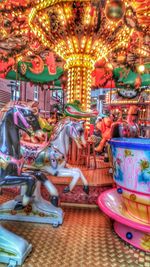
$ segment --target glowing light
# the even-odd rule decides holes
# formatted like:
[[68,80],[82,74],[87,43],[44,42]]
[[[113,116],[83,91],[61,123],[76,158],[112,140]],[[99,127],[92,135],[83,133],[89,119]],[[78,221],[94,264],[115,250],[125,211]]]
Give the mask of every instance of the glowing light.
[[111,63],[107,63],[107,67],[112,70],[113,69],[113,65]]
[[[17,17],[22,20],[27,13],[28,15],[28,20],[29,30],[15,28],[15,34],[30,34],[32,40],[35,37],[47,48],[52,50],[65,61],[65,67],[68,71],[68,101],[72,101],[76,99],[80,100],[86,110],[90,108],[91,75],[95,62],[104,57],[108,63],[109,56],[112,55],[113,51],[119,49],[125,52],[129,43],[131,36],[135,29],[126,25],[125,20],[126,15],[125,10],[127,6],[130,6],[130,3],[135,1],[124,0],[116,1],[110,0],[106,1],[105,9],[97,10],[95,3],[98,1],[78,0],[38,0],[33,2],[32,7],[29,8],[28,13],[16,10],[12,10],[12,14],[13,18]],[[142,55],[148,56],[148,52],[145,43],[140,48],[136,48],[136,53]],[[3,38],[7,37],[7,32],[2,28],[0,32]],[[126,54],[122,54],[122,56],[118,57],[118,61],[123,62]],[[103,12],[99,15],[102,18],[101,23],[98,23],[98,12]],[[144,72],[145,67],[138,66],[139,72]],[[146,9],[142,7],[143,14],[146,15],[147,13]],[[112,64],[107,63],[108,68],[113,68]],[[133,2],[133,7],[137,11],[137,6]],[[128,14],[128,15],[132,15],[130,8]],[[113,3],[118,2],[117,5]],[[6,11],[6,16],[8,15]]]
[[142,64],[137,67],[138,72],[143,73],[145,70],[145,66]]

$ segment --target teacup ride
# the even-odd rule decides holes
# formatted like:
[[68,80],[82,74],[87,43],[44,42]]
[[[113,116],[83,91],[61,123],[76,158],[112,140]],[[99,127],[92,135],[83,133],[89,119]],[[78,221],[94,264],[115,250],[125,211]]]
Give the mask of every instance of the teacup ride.
[[113,157],[114,175],[114,179],[117,185],[117,189],[112,189],[103,193],[99,196],[98,203],[99,207],[110,217],[115,220],[114,227],[116,233],[124,240],[134,246],[140,249],[145,251],[150,252],[150,139],[138,138],[115,138],[110,141]]
[[[29,104],[21,102],[10,102],[5,106],[1,112],[3,114],[0,129],[0,187],[13,186],[20,186],[23,188],[21,196],[18,196],[13,200],[8,201],[0,205],[0,219],[3,220],[26,221],[32,222],[47,223],[51,224],[55,226],[62,224],[63,220],[63,212],[61,208],[55,207],[53,204],[57,203],[58,194],[57,190],[53,184],[47,179],[46,175],[39,170],[32,170],[28,171],[23,169],[25,160],[22,156],[20,150],[20,137],[19,130],[25,131],[29,134],[34,134],[33,129],[37,121],[37,118],[33,109]],[[35,194],[38,190],[38,185],[39,183],[44,185],[49,192],[51,193],[52,197],[51,202],[44,200],[40,194]],[[49,150],[50,155],[53,160],[61,159],[62,154],[54,150],[52,146]]]

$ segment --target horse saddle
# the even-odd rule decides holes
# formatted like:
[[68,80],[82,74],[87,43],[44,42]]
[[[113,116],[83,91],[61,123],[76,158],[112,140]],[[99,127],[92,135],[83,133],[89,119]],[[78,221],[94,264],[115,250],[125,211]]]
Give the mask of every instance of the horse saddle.
[[29,142],[28,142],[21,140],[21,153],[26,160],[30,159],[29,158],[33,160],[35,160],[42,151],[45,150],[46,146],[47,148],[49,144],[49,140],[48,142],[45,142],[41,144],[36,144]]

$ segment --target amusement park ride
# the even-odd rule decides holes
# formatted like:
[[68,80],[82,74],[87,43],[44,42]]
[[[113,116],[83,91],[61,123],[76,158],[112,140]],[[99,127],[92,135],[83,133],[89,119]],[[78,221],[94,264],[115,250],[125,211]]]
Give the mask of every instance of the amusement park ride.
[[[25,185],[21,191],[21,196],[16,197],[16,199],[6,202],[0,206],[0,219],[19,221],[23,221],[43,223],[49,223],[56,227],[62,224],[64,215],[62,209],[58,207],[58,192],[54,185],[49,181],[44,173],[51,174],[56,176],[73,177],[70,185],[65,188],[64,191],[66,193],[72,190],[76,184],[80,177],[84,185],[82,190],[88,194],[89,190],[87,181],[79,168],[66,168],[66,159],[69,147],[69,138],[72,138],[76,142],[79,147],[87,145],[84,136],[83,122],[75,122],[67,119],[63,122],[60,122],[54,130],[52,138],[48,141],[43,141],[42,144],[27,142],[23,140],[20,140],[19,129],[25,132],[30,136],[34,135],[40,137],[42,131],[39,124],[37,110],[34,106],[34,103],[16,102],[11,101],[1,110],[0,147],[0,159],[1,167],[0,172],[1,178],[1,182],[0,186],[21,186]],[[10,252],[17,264],[21,264],[31,249],[31,245],[28,245],[27,242],[22,239],[18,238],[1,227],[1,244],[3,252],[2,262],[7,262],[11,259]],[[43,199],[41,195],[40,184],[44,185],[51,196],[51,203]],[[89,116],[89,112],[84,114]],[[13,242],[17,245],[15,247]]]
[[[0,2],[0,77],[6,78],[10,71],[15,72],[16,77],[23,81],[33,81],[39,83],[52,82],[52,74],[57,80],[60,75],[61,71],[56,68],[54,54],[60,57],[64,64],[64,68],[67,72],[67,103],[65,107],[65,115],[71,118],[64,118],[56,124],[50,137],[42,131],[37,106],[32,103],[20,101],[13,101],[5,105],[0,112],[0,187],[20,186],[20,195],[14,199],[0,205],[0,220],[26,221],[51,224],[55,227],[63,224],[64,214],[59,205],[59,194],[57,189],[47,176],[72,177],[71,183],[63,190],[67,193],[73,190],[79,179],[83,182],[83,194],[89,194],[89,186],[87,180],[81,170],[67,165],[70,138],[80,149],[86,146],[84,128],[88,133],[89,118],[96,117],[99,113],[90,110],[91,100],[92,74],[96,64],[105,66],[106,74],[102,81],[103,86],[110,79],[117,78],[118,92],[122,97],[133,98],[147,88],[149,84],[149,20],[147,0],[124,1],[120,0],[96,0],[92,1],[86,0],[5,0]],[[150,139],[139,138],[139,128],[135,121],[134,107],[129,107],[127,120],[120,119],[116,122],[112,122],[106,115],[100,126],[102,137],[101,143],[96,150],[101,152],[106,143],[113,158],[112,164],[117,188],[105,192],[99,196],[98,204],[105,213],[115,220],[115,230],[121,238],[133,245],[145,251],[150,252],[150,153]],[[0,230],[0,262],[7,263],[11,266],[21,265],[31,250],[32,245],[20,237],[6,230],[1,225]],[[41,185],[45,187],[51,196],[49,201],[42,198],[41,191]],[[74,103],[81,102],[81,107]]]
[[136,68],[146,63],[149,55],[148,42],[149,44],[148,29],[149,22],[147,0],[139,1],[116,1],[112,0],[106,1],[101,1],[97,0],[93,1],[83,0],[70,1],[59,0],[31,1],[27,0],[13,1],[8,0],[0,3],[1,21],[1,42],[0,47],[2,52],[1,61],[1,69],[4,77],[9,70],[13,66],[17,67],[18,61],[21,66],[19,71],[25,76],[27,66],[23,62],[25,61],[32,62],[32,66],[29,67],[32,74],[39,74],[43,72],[44,66],[44,62],[48,67],[50,73],[54,73],[54,62],[52,58],[45,50],[49,50],[53,51],[65,61],[65,69],[68,70],[67,89],[67,102],[80,101],[84,110],[87,111],[90,109],[90,96],[92,79],[90,74],[94,68],[94,64],[99,60],[106,60],[107,64],[107,68],[112,68],[112,64],[129,64],[132,68],[134,64]]

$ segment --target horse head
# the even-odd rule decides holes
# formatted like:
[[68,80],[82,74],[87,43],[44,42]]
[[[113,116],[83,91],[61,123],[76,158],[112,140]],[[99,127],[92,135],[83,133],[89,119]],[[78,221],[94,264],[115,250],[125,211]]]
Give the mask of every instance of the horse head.
[[50,145],[49,148],[49,157],[52,169],[57,169],[58,165],[61,164],[61,163],[64,159],[64,155],[56,148],[52,145]]
[[38,118],[36,117],[36,113],[34,108],[31,104],[21,101],[11,101],[1,109],[0,114],[1,121],[0,132],[0,145],[1,151],[17,158],[20,158],[20,142],[19,129],[20,129],[26,132],[30,135],[32,135],[34,130],[35,129],[33,129],[38,122]]
[[40,128],[38,121],[37,115],[37,110],[33,103],[28,103],[21,101],[11,101],[1,110],[2,120],[7,117],[7,121],[11,122],[10,123],[10,125],[13,124],[18,128],[21,129],[31,135],[36,128]]
[[13,109],[13,113],[14,123],[19,129],[21,129],[26,132],[30,135],[32,135],[34,131],[40,128],[37,115],[36,114],[34,110],[30,105],[26,105],[26,106],[18,104],[19,105],[14,105]]
[[82,148],[82,146],[86,147],[86,141],[84,135],[84,126],[83,128],[84,122],[80,121],[81,122],[75,121],[71,122],[66,126],[66,131],[68,136],[75,141],[78,147],[78,148]]

